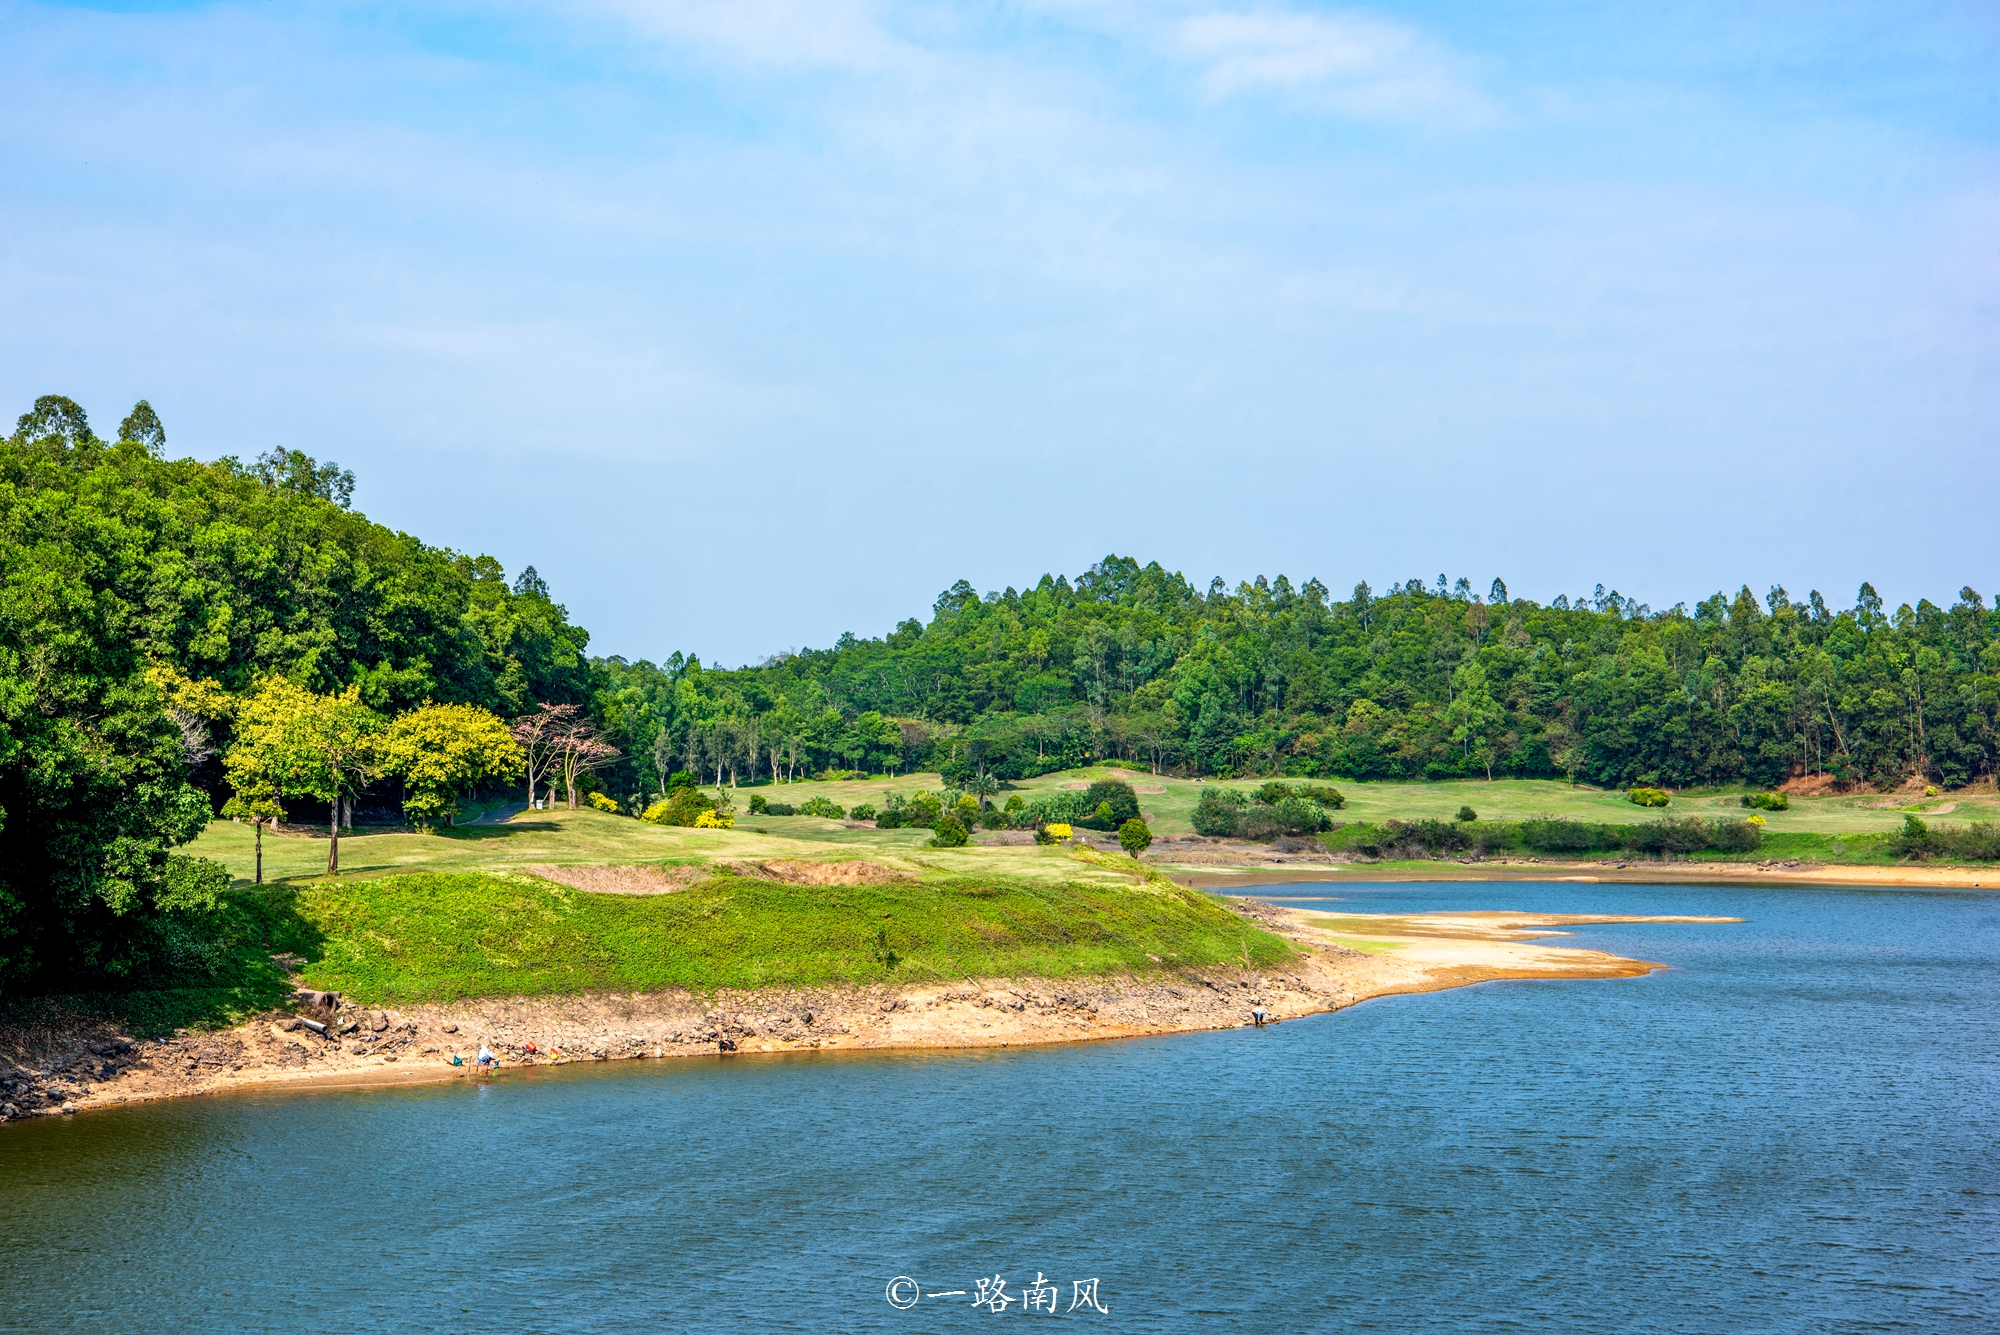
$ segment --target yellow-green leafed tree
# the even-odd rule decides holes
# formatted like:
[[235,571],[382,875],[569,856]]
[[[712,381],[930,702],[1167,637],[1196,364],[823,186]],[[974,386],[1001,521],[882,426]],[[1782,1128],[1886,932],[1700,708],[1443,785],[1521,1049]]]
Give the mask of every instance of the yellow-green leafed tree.
[[[270,793],[327,801],[331,810],[328,874],[338,873],[338,837],[349,802],[379,770],[380,716],[360,701],[358,685],[334,695],[319,695],[281,677],[265,677],[237,711],[237,740],[230,753],[244,773],[259,776]],[[253,783],[251,791],[265,791]]]
[[224,757],[225,772],[235,793],[222,808],[222,814],[235,819],[247,819],[252,823],[255,852],[254,884],[262,884],[261,838],[264,821],[270,821],[274,824],[285,819],[282,796],[272,775],[262,767],[263,757],[251,748],[240,745],[232,748]]
[[435,823],[451,824],[458,796],[484,780],[520,775],[526,762],[522,749],[502,719],[478,706],[429,704],[395,718],[381,734],[378,753],[383,772],[402,776],[405,788],[404,810],[412,822],[426,828]]

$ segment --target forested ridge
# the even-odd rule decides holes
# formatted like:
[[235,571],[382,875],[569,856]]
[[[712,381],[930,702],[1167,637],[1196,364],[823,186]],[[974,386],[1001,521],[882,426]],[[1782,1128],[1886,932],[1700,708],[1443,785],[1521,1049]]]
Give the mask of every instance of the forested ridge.
[[74,974],[163,967],[189,944],[174,934],[175,917],[213,903],[215,868],[171,856],[206,825],[228,794],[221,763],[228,721],[173,714],[152,676],[162,664],[226,692],[248,695],[262,675],[279,674],[314,692],[354,687],[367,705],[388,715],[429,701],[483,706],[505,717],[547,701],[590,703],[596,673],[583,655],[588,642],[530,573],[510,587],[491,558],[462,556],[372,523],[350,509],[352,474],[294,451],[270,450],[252,463],[164,458],[165,428],[143,401],[121,425],[115,443],[98,438],[78,405],[53,396],[39,400],[0,449],[0,979],[60,963]]
[[[209,462],[167,458],[164,426],[142,401],[107,442],[69,399],[41,398],[0,449],[0,981],[49,969],[139,975],[185,953],[174,923],[214,902],[219,868],[174,855],[223,806],[271,820],[279,802],[340,799],[387,817],[412,807],[413,764],[491,714],[484,754],[510,764],[503,719],[580,718],[601,755],[566,777],[635,813],[689,772],[712,784],[937,768],[952,783],[1019,778],[1106,758],[1187,775],[1401,778],[1552,776],[1605,785],[1772,784],[1799,773],[1878,783],[1917,774],[1953,786],[1993,775],[2000,690],[2000,617],[1969,587],[1951,605],[1886,608],[1866,584],[1851,608],[1745,589],[1656,613],[1608,591],[1544,606],[1441,576],[1335,598],[1317,578],[1197,586],[1157,565],[1111,555],[1076,578],[1045,575],[1031,588],[982,595],[962,580],[887,634],[722,670],[677,653],[660,663],[587,656],[588,641],[530,566],[511,581],[491,557],[460,554],[371,522],[351,508],[352,474],[291,449]],[[253,773],[250,721],[276,737],[299,710],[322,709],[378,731],[386,748],[315,788],[295,773],[256,795],[233,791],[230,776]],[[453,777],[431,775],[424,811],[450,811]],[[189,708],[176,689],[221,704]]]
[[938,598],[928,623],[908,619],[886,636],[780,656],[758,667],[718,672],[677,656],[662,665],[599,660],[598,701],[632,757],[657,756],[651,782],[674,765],[747,779],[841,767],[981,769],[1009,779],[1106,757],[1185,774],[1377,778],[1560,777],[1601,785],[1773,784],[1804,772],[1872,783],[1919,774],[1957,786],[1994,773],[2000,685],[2000,617],[1969,587],[1946,609],[1926,600],[1890,611],[1865,583],[1851,608],[1834,612],[1817,591],[1798,601],[1783,589],[1715,595],[1657,613],[1609,591],[1543,605],[1510,597],[1497,578],[1482,595],[1466,579],[1406,580],[1377,595],[1364,582],[1338,600],[1315,578],[1295,587],[1286,576],[1203,590],[1159,566],[1110,555],[1075,580],[1045,575],[1030,589],[980,595],[962,580]]

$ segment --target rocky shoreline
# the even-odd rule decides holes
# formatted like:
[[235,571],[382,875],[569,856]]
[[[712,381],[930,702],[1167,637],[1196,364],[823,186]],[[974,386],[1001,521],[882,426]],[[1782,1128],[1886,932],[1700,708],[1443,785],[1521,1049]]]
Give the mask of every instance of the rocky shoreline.
[[[1329,1012],[1376,996],[1438,989],[1503,978],[1632,977],[1662,966],[1589,951],[1536,945],[1558,923],[1643,919],[1504,914],[1335,917],[1243,899],[1236,910],[1304,947],[1282,970],[1164,970],[1150,975],[1061,980],[997,979],[889,986],[498,998],[401,1008],[355,1005],[336,995],[301,990],[294,1006],[218,1032],[137,1038],[99,1020],[52,1013],[45,1022],[0,1031],[0,1120],[17,1120],[250,1088],[337,1087],[478,1077],[472,1065],[481,1044],[497,1055],[504,1070],[581,1062],[706,1057],[779,1052],[1021,1046],[1235,1028]],[[1366,950],[1349,943],[1358,922],[1370,935]]]

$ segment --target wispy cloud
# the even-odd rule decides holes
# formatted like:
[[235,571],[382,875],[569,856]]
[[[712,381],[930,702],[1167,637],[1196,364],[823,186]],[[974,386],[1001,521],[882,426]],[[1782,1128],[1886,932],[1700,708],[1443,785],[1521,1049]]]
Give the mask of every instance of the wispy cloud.
[[588,7],[617,15],[641,36],[697,47],[743,64],[787,70],[879,71],[907,64],[915,50],[888,30],[877,7],[862,0],[597,0]]
[[1489,119],[1494,112],[1489,100],[1462,78],[1449,54],[1415,28],[1356,13],[1306,13],[1270,10],[1251,12],[1210,12],[1188,16],[1177,26],[1180,50],[1203,66],[1202,86],[1219,97],[1267,89],[1349,115],[1389,120],[1472,121]]

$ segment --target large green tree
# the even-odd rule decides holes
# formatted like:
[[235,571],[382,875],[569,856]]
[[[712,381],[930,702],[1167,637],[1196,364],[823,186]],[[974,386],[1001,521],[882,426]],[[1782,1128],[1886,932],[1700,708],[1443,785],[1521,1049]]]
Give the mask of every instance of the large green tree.
[[427,705],[396,717],[382,733],[376,753],[383,771],[399,778],[405,786],[404,811],[421,827],[452,823],[460,796],[482,782],[522,775],[526,763],[523,749],[504,722],[489,711],[470,705]]

